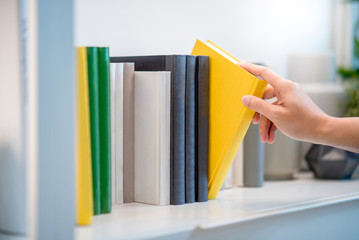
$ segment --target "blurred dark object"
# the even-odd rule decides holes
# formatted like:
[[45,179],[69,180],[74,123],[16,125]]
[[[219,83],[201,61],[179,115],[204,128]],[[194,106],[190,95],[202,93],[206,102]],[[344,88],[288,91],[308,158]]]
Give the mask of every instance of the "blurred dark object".
[[315,177],[319,178],[328,179],[350,179],[359,162],[359,154],[336,148],[329,146],[313,144],[305,157],[311,170],[314,172]]

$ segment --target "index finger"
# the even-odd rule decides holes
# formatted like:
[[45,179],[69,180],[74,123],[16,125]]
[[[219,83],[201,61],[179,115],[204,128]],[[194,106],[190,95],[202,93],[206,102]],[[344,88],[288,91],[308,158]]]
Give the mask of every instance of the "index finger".
[[276,89],[282,84],[284,80],[277,74],[271,70],[269,68],[253,64],[249,63],[245,63],[243,62],[238,64],[241,67],[245,70],[254,75],[257,76],[261,77],[262,79],[266,81]]

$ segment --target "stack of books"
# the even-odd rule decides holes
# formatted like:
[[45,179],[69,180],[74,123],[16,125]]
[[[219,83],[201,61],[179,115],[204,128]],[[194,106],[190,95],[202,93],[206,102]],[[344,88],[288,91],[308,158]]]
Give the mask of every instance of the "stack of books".
[[109,48],[93,47],[78,47],[78,115],[77,138],[77,194],[78,224],[85,225],[90,223],[92,214],[111,213],[111,205],[133,202],[138,202],[157,205],[178,204],[201,202],[216,198],[252,118],[254,113],[241,103],[242,95],[251,94],[261,97],[266,86],[265,82],[250,74],[238,66],[238,61],[210,42],[204,43],[198,39],[191,55],[173,55],[109,57]]

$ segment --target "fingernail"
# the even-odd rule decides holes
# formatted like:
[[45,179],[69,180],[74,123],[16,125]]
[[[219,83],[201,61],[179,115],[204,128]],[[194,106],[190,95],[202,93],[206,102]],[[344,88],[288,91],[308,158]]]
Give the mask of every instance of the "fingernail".
[[249,96],[243,96],[242,99],[242,103],[246,106],[250,105],[249,104],[250,98]]

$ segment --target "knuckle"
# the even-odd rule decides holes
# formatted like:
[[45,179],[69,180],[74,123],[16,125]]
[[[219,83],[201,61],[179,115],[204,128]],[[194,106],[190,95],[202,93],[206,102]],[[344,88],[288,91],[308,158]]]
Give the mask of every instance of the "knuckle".
[[283,116],[283,111],[279,108],[274,108],[272,111],[274,117],[278,118],[282,118]]
[[270,71],[270,70],[268,67],[264,67],[263,65],[262,70],[262,76],[267,76]]
[[286,80],[284,84],[285,90],[286,91],[292,91],[299,87],[299,84],[290,80]]

